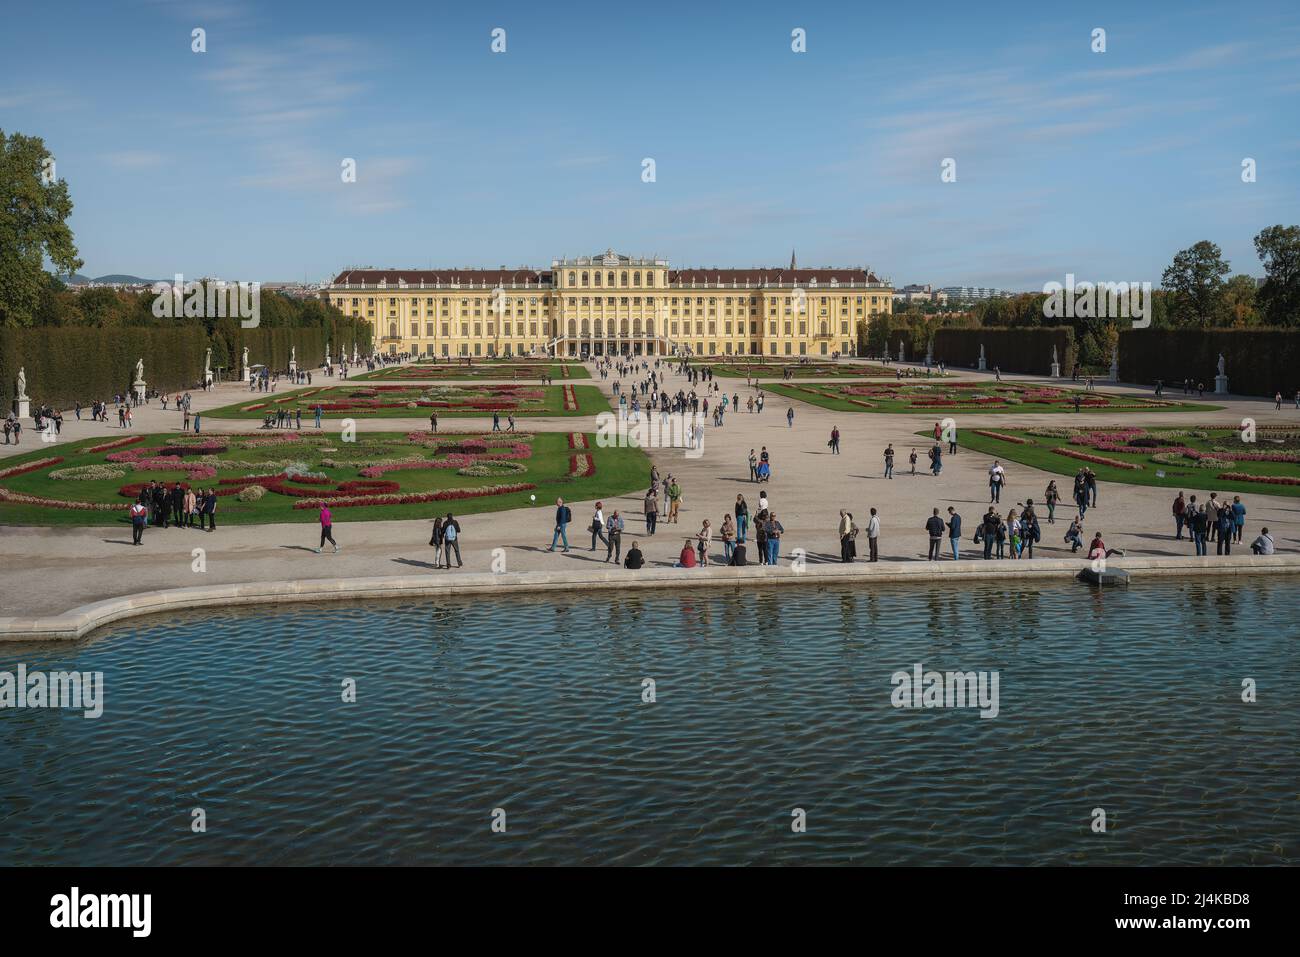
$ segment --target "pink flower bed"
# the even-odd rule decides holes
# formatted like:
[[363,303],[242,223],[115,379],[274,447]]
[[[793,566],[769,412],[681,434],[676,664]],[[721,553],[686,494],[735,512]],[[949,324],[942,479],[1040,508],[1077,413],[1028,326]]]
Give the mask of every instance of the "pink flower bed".
[[1217,475],[1218,480],[1248,482],[1265,484],[1295,486],[1300,484],[1300,478],[1287,476],[1267,476],[1236,472],[1225,472]]
[[587,449],[588,445],[585,434],[577,432],[568,434],[568,446],[572,449]]
[[562,385],[563,405],[565,411],[578,411],[578,405],[573,386],[568,384]]

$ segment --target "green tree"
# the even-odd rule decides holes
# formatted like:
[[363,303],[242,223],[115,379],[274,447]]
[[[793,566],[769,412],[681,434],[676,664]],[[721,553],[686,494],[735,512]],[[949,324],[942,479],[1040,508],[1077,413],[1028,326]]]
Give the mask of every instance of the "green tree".
[[1200,241],[1191,247],[1177,253],[1171,265],[1162,274],[1162,286],[1172,293],[1173,300],[1170,318],[1174,324],[1207,327],[1221,324],[1226,312],[1224,278],[1231,269],[1223,259],[1220,247],[1210,241]]
[[51,281],[43,265],[46,257],[60,272],[71,273],[81,267],[71,230],[66,223],[72,207],[66,182],[53,178],[52,160],[41,138],[14,133],[8,135],[0,128],[0,325],[31,326],[42,305],[42,296]]
[[1284,227],[1276,224],[1263,230],[1253,239],[1256,251],[1265,269],[1266,281],[1258,291],[1255,301],[1266,324],[1281,326],[1300,325],[1300,226]]
[[1256,307],[1256,280],[1249,275],[1239,274],[1230,278],[1225,287],[1225,303],[1228,324],[1238,328],[1247,327],[1259,324],[1259,314]]

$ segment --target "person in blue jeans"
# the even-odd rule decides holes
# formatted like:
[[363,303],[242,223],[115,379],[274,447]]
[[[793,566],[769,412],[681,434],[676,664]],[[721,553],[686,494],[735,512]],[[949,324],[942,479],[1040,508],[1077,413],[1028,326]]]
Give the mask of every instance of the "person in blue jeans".
[[954,561],[959,560],[959,548],[962,531],[962,522],[961,517],[951,505],[947,510],[949,515],[949,519],[947,523],[952,554]]
[[1241,544],[1244,528],[1244,521],[1246,514],[1246,509],[1239,496],[1234,496],[1233,503],[1231,507],[1231,513],[1233,525],[1233,539],[1235,543]]
[[778,564],[779,554],[780,536],[784,530],[783,526],[777,519],[776,513],[772,512],[767,524],[768,531],[767,535],[768,563],[772,565]]
[[567,525],[572,519],[572,514],[570,509],[564,502],[562,498],[557,498],[556,505],[555,527],[552,542],[548,551],[554,551],[557,543],[562,541],[564,553],[571,549],[567,540]]
[[1207,555],[1206,536],[1208,521],[1205,506],[1199,506],[1189,505],[1188,510],[1190,514],[1188,520],[1191,530],[1196,556],[1203,556]]

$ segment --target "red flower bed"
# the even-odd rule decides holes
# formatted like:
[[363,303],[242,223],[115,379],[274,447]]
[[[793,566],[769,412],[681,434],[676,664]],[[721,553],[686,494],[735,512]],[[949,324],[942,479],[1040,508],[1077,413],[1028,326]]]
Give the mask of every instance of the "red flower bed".
[[973,434],[1015,444],[1035,444],[1032,440],[1025,438],[999,433],[993,431],[974,429]]
[[52,508],[72,510],[111,511],[121,510],[129,508],[129,504],[101,503],[83,502],[51,499],[14,492],[0,487],[0,501],[6,501],[18,504],[24,504]]
[[83,451],[90,453],[97,453],[109,451],[113,449],[145,441],[145,436],[141,435],[137,435],[115,440],[87,448]]
[[7,469],[0,470],[0,479],[7,478],[28,473],[60,464],[65,460],[61,455],[42,459],[23,465],[13,466]]
[[[360,506],[381,506],[407,504],[414,504],[465,499],[505,494],[535,489],[536,485],[532,483],[517,483],[508,485],[450,489],[428,493],[411,493],[392,495],[356,496],[349,498],[328,499],[331,508]],[[295,509],[315,508],[321,504],[321,500],[308,499],[294,504]]]
[[1140,464],[1130,463],[1089,454],[1063,447],[1052,448],[1053,453],[1084,461],[1129,470],[1139,470],[1143,468]]
[[588,454],[583,453],[570,456],[569,475],[573,477],[582,478],[590,477],[595,474],[595,468],[594,459]]

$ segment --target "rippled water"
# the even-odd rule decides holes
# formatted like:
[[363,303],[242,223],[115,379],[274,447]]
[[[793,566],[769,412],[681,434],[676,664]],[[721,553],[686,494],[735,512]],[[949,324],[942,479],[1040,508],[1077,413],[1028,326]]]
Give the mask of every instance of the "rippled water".
[[[1297,583],[1274,579],[1138,585],[1102,595],[1083,586],[922,588],[914,586],[722,592],[288,607],[124,623],[76,645],[0,646],[0,671],[78,669],[105,672],[105,715],[94,721],[66,711],[0,710],[0,864],[668,863],[741,864],[1294,864],[1299,836]],[[973,710],[904,710],[891,707],[891,674],[921,661],[928,670],[998,670],[1001,713],[984,720]],[[1088,828],[1096,806],[1108,813],[1107,834]],[[1245,677],[1258,682],[1258,703],[1240,700]],[[191,832],[191,810],[206,810],[207,833]],[[793,808],[805,809],[807,833],[791,832]],[[358,702],[342,702],[341,682],[356,679]],[[642,680],[655,680],[657,702],[642,703]],[[490,830],[494,808],[505,809],[506,833]]]

